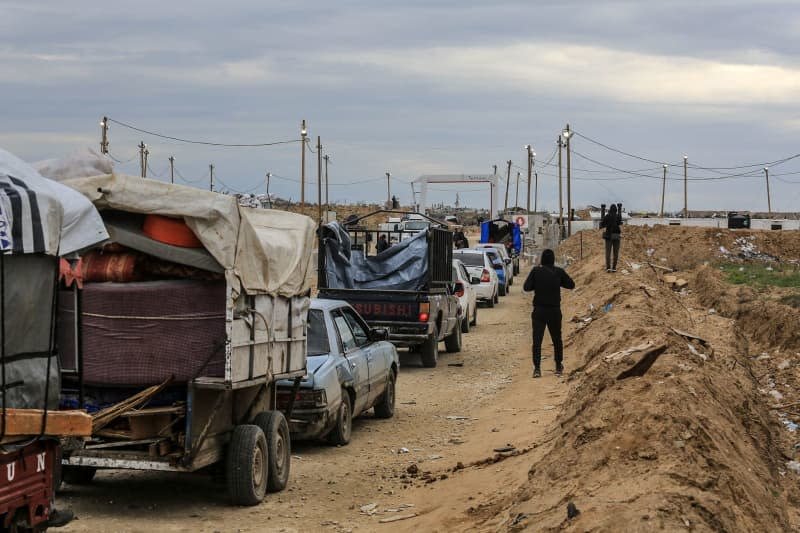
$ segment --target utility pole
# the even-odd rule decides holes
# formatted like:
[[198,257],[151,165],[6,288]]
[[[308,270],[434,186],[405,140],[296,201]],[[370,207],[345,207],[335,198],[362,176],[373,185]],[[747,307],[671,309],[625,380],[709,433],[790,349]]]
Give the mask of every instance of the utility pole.
[[169,159],[170,167],[170,179],[172,184],[174,184],[174,157],[170,155]]
[[141,178],[145,178],[145,152],[146,146],[142,140],[138,146],[139,150],[140,174]]
[[508,198],[509,192],[510,180],[512,161],[508,159],[507,164],[507,177],[505,197],[504,213],[507,213],[508,207]]
[[213,164],[209,164],[209,168],[210,174],[209,173],[210,179],[210,191],[214,192],[214,166]]
[[330,158],[327,154],[323,158],[325,161],[325,199],[326,211],[329,211],[329,191],[328,170],[328,166]]
[[388,205],[390,209],[392,205],[391,201],[390,182],[390,172],[386,172],[385,174],[387,179],[387,207]]
[[108,117],[104,116],[100,123],[101,127],[101,141],[100,146],[101,150],[101,154],[108,154],[108,144],[109,146],[108,137]]
[[770,219],[772,214],[771,205],[771,200],[769,182],[769,169],[768,167],[764,167],[765,176],[766,182],[767,195],[768,207],[768,212]]
[[534,212],[538,212],[538,172],[534,172],[534,185],[535,183],[534,190]]
[[317,179],[318,191],[318,214],[319,226],[321,229],[323,223],[322,212],[322,151],[321,138],[319,135],[317,139],[318,173]]
[[685,154],[683,158],[684,166],[684,219],[688,219],[688,179],[687,174],[688,160],[688,156]]
[[515,212],[519,205],[519,189],[520,173],[518,170],[516,180],[515,205]]
[[270,184],[271,172],[267,172],[266,175],[266,193],[268,201],[270,201],[270,205],[271,205],[271,201],[269,195]]
[[144,154],[144,162],[143,177],[146,178],[147,176],[147,172],[149,163],[148,158],[149,160],[149,149],[145,147]]
[[494,166],[493,164],[493,175],[497,175],[497,167],[499,167],[495,164]]
[[564,133],[566,141],[567,167],[567,209],[568,213],[567,220],[567,235],[571,237],[571,223],[573,218],[573,214],[571,205],[571,151],[570,147],[571,141],[571,133],[569,125],[567,123]]
[[301,209],[305,204],[305,161],[306,139],[307,135],[306,122],[303,118],[301,125],[301,194],[301,198],[300,203]]
[[562,135],[559,135],[557,140],[558,158],[558,175],[559,197],[559,239],[561,239],[563,230],[563,197],[562,188],[563,190],[562,181]]
[[662,193],[661,198],[661,205],[660,212],[659,216],[663,218],[664,214],[665,191],[666,182],[667,166],[665,163],[663,166]]
[[526,211],[529,216],[530,214],[530,209],[531,189],[533,156],[532,145],[526,145],[525,148],[527,152],[527,194]]

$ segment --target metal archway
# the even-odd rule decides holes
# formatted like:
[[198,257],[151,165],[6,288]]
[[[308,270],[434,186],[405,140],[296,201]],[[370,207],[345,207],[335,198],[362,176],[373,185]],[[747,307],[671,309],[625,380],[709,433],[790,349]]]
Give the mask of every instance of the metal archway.
[[427,190],[428,184],[435,183],[490,183],[490,219],[498,215],[498,195],[497,190],[499,178],[497,174],[490,175],[480,174],[449,174],[447,175],[424,175],[415,179],[413,183],[421,185],[420,200],[420,209],[423,214],[428,207],[427,200]]

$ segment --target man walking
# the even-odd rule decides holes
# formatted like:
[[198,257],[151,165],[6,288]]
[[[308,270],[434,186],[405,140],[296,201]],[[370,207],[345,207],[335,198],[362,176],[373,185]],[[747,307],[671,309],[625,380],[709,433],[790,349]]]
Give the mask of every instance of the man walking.
[[[615,204],[611,204],[608,212],[601,221],[600,228],[605,230],[602,237],[605,241],[605,253],[606,271],[610,273],[615,273],[619,256],[621,237],[621,232],[622,218]],[[612,259],[612,251],[613,253],[613,262]]]
[[555,266],[555,255],[551,249],[547,249],[542,252],[541,259],[541,265],[533,268],[529,274],[524,284],[524,292],[534,291],[532,319],[533,333],[533,378],[541,378],[541,348],[546,327],[549,331],[554,347],[554,357],[556,366],[555,373],[559,377],[563,372],[563,345],[561,331],[562,316],[560,307],[561,299],[560,292],[561,288],[571,289],[575,288],[575,283],[562,268]]

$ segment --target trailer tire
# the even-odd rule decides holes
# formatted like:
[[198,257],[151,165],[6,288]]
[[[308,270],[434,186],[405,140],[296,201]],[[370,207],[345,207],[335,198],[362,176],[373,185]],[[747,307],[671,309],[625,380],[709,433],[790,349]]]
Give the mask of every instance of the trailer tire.
[[285,417],[281,411],[265,411],[258,414],[253,420],[253,424],[259,426],[264,433],[267,442],[268,462],[268,477],[267,492],[276,492],[284,490],[288,483],[291,461],[291,444],[289,427]]
[[461,351],[462,345],[462,333],[460,324],[457,324],[454,328],[452,333],[444,339],[447,352],[452,353],[456,353]]
[[69,465],[66,465],[61,467],[61,480],[66,483],[72,485],[86,485],[90,484],[95,476],[97,469],[94,467],[85,467]]
[[461,326],[461,332],[464,333],[469,333],[470,327],[469,309],[467,309],[462,318],[460,328]]
[[386,386],[386,388],[378,403],[374,407],[375,417],[387,419],[393,417],[395,409],[395,400],[396,396],[395,392],[396,374],[395,370],[390,370],[390,374]]
[[251,506],[259,504],[265,496],[268,479],[268,462],[267,441],[261,428],[257,425],[245,424],[234,428],[227,452],[226,465],[226,481],[228,494],[233,504],[243,506]]
[[491,296],[489,300],[487,302],[487,307],[491,308],[495,307],[496,299],[497,299],[496,292],[495,294]]
[[507,287],[506,284],[501,284],[503,285],[499,285],[498,292],[500,297],[501,296],[506,296],[507,291]]
[[434,331],[420,347],[421,360],[423,367],[429,368],[433,368],[437,366],[438,356],[438,347],[439,343],[438,336],[438,332],[435,328]]
[[337,413],[337,417],[335,426],[328,435],[328,440],[331,444],[339,446],[347,445],[350,441],[352,430],[352,404],[349,392],[344,387],[341,391],[342,396],[342,400]]

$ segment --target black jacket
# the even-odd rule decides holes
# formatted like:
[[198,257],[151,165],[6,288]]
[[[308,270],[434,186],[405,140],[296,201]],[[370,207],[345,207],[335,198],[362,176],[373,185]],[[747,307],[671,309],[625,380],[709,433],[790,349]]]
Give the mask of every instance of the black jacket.
[[576,285],[571,278],[562,268],[554,266],[546,266],[542,265],[533,268],[525,281],[523,289],[527,292],[534,291],[533,305],[545,307],[560,307],[561,298],[560,293],[560,288],[573,289]]
[[607,213],[601,221],[600,228],[605,228],[606,231],[602,234],[604,239],[609,239],[612,234],[621,234],[622,217],[616,214]]

